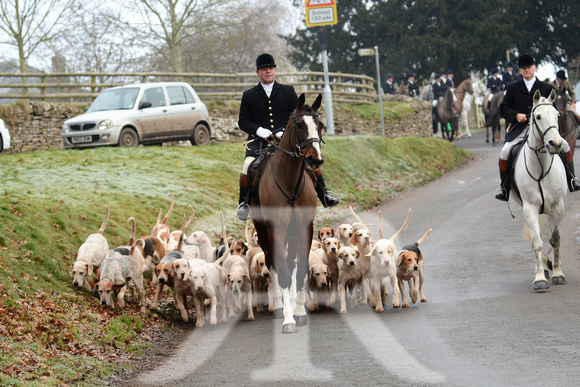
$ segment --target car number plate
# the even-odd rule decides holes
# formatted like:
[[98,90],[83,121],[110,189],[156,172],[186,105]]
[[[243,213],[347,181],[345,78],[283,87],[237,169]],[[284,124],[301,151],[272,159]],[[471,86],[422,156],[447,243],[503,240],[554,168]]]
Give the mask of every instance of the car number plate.
[[75,137],[71,137],[71,143],[77,144],[78,143],[87,143],[92,142],[92,136],[79,136]]

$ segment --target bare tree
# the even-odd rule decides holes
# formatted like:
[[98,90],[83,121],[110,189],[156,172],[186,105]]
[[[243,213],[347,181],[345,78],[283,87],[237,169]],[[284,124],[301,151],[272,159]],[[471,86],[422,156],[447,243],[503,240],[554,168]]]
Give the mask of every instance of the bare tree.
[[254,70],[255,60],[258,55],[264,52],[270,53],[276,57],[277,62],[288,70],[290,65],[285,59],[289,53],[287,44],[284,35],[294,31],[297,18],[296,11],[287,0],[238,0],[227,5],[218,13],[211,15],[213,26],[206,29],[206,23],[197,23],[196,33],[184,39],[183,50],[186,70],[198,72],[250,72]]
[[[5,38],[1,43],[7,44],[16,48],[18,52],[19,68],[21,73],[26,72],[28,60],[39,46],[51,40],[61,27],[64,17],[75,0],[0,0],[0,30],[6,33]],[[21,82],[27,83],[24,77]]]
[[[120,22],[123,18],[123,10],[117,7],[105,6],[97,7],[99,0],[81,3],[71,10],[71,15],[65,31],[59,38],[50,42],[49,47],[52,52],[62,54],[67,58],[66,65],[66,71],[94,71],[103,73],[108,72],[132,71],[144,70],[141,66],[144,54],[135,44],[138,36],[128,31]],[[108,80],[108,76],[101,76],[98,80],[102,83]]]
[[212,22],[207,16],[232,0],[133,0],[142,23],[135,26],[134,22],[128,23],[135,27],[136,35],[140,32],[142,43],[147,45],[153,53],[162,56],[174,72],[183,72],[183,53],[182,48],[183,40],[193,35],[196,30],[196,23],[203,22],[206,26]]

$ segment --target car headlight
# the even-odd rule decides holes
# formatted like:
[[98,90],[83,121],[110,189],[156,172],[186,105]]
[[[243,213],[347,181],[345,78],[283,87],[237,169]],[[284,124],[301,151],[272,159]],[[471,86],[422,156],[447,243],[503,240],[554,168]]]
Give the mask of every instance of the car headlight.
[[68,124],[63,124],[62,131],[62,133],[68,133],[70,130],[70,128]]
[[113,125],[113,121],[109,119],[107,119],[102,121],[101,121],[98,126],[98,130],[105,130],[111,128]]

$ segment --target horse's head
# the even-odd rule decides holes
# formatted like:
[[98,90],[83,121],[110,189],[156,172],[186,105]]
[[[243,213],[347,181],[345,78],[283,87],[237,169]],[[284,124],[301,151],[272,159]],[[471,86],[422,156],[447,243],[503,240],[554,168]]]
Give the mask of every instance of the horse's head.
[[568,104],[569,99],[566,93],[564,92],[557,92],[555,103],[556,109],[560,112],[558,113],[563,114],[566,110],[567,102]]
[[464,82],[465,82],[465,86],[468,93],[473,94],[474,94],[474,92],[472,84],[472,80],[471,78],[467,78]]
[[554,154],[558,154],[562,148],[564,139],[560,135],[558,129],[558,122],[559,114],[553,104],[556,99],[556,93],[553,89],[548,98],[542,97],[539,90],[534,93],[533,100],[533,104],[531,118],[531,126],[532,134],[538,142],[544,145],[549,153]]
[[448,88],[445,95],[445,98],[451,106],[454,106],[456,104],[457,100],[457,99],[454,88]]
[[321,135],[324,125],[319,118],[318,110],[321,106],[322,96],[320,93],[312,105],[305,104],[305,95],[302,93],[298,99],[298,104],[296,110],[292,113],[285,132],[285,139],[290,147],[301,157],[305,159],[307,169],[311,171],[315,171],[321,166],[324,161],[321,151],[320,144],[322,137]]

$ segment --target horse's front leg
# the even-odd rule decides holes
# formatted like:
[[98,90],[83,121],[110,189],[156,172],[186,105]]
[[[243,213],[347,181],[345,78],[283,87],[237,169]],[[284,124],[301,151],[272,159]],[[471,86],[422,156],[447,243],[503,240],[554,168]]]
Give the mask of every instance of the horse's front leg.
[[537,209],[534,206],[523,202],[523,212],[526,224],[530,233],[532,244],[532,249],[535,255],[536,260],[535,277],[533,284],[534,284],[534,290],[544,290],[549,288],[546,277],[543,261],[543,254],[542,250],[543,242],[540,236],[539,218]]
[[559,285],[566,284],[565,276],[562,271],[560,258],[559,251],[561,241],[558,221],[555,220],[555,215],[550,217],[550,221],[552,232],[551,236],[549,240],[550,246],[548,254],[549,259],[552,263],[552,268],[553,272],[552,279],[552,285]]
[[270,271],[271,274],[272,286],[271,299],[269,308],[273,308],[274,318],[283,318],[283,305],[281,288],[279,284],[277,272],[272,269]]

